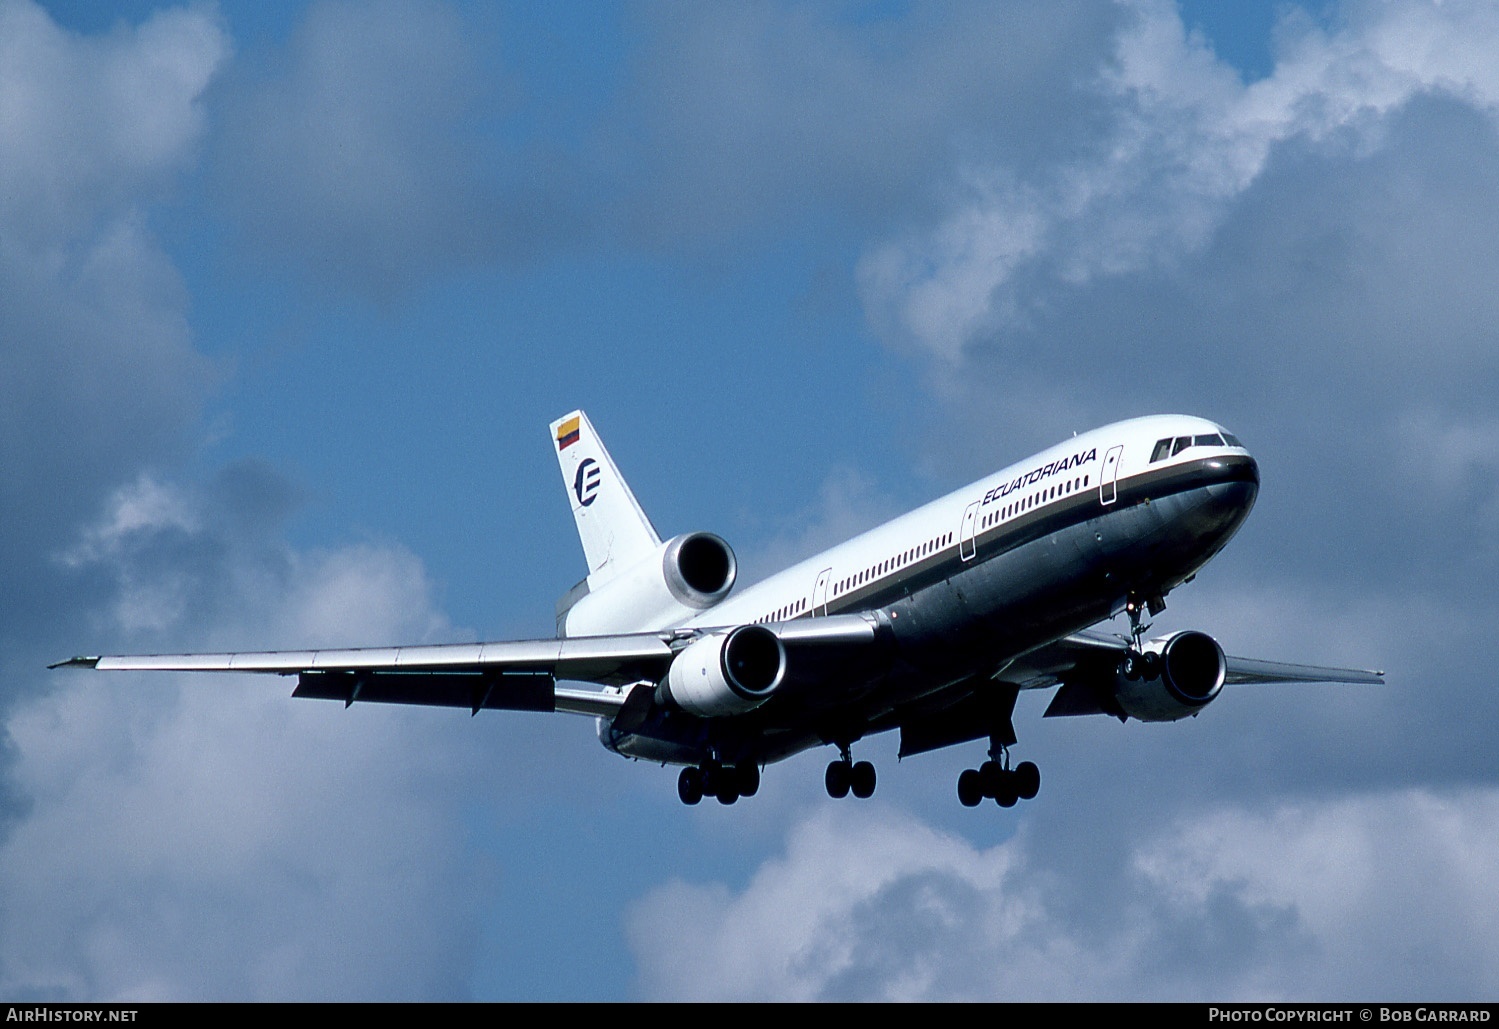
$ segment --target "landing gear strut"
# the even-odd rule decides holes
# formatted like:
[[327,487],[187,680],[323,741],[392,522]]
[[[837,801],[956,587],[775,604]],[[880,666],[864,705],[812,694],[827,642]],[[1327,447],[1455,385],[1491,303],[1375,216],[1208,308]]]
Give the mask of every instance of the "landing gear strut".
[[876,787],[876,771],[872,763],[867,761],[853,762],[847,745],[841,745],[839,758],[829,763],[825,775],[825,786],[829,796],[835,799],[842,799],[852,792],[858,799],[866,799],[872,796]]
[[1130,637],[1133,643],[1120,663],[1119,671],[1127,680],[1154,679],[1159,673],[1159,655],[1152,653],[1144,653],[1143,648],[1143,635],[1150,627],[1150,623],[1142,623],[1142,611],[1148,611],[1153,617],[1165,608],[1164,598],[1160,595],[1144,598],[1138,594],[1131,593],[1127,599],[1125,609],[1130,621]]
[[761,778],[759,766],[751,761],[727,767],[714,761],[698,766],[689,766],[682,769],[678,779],[678,798],[686,805],[696,805],[706,796],[715,797],[721,804],[728,805],[735,803],[740,797],[751,797],[757,793]]
[[1008,747],[1000,747],[996,758],[995,750],[991,749],[990,758],[977,769],[967,769],[958,777],[957,790],[960,803],[968,807],[975,807],[985,798],[993,799],[1002,807],[1012,807],[1020,800],[1031,800],[1038,794],[1040,783],[1039,768],[1032,762],[1026,761],[1010,769]]

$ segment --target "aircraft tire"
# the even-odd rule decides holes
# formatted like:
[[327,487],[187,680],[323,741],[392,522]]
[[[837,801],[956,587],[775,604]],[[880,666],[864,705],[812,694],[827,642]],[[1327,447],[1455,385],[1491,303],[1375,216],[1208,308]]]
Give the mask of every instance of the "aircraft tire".
[[867,799],[875,793],[877,779],[876,770],[872,763],[867,761],[860,761],[852,766],[850,774],[850,788],[855,797],[861,799]]
[[977,771],[979,789],[983,797],[994,798],[999,797],[1002,781],[1007,773],[999,762],[992,760],[988,760],[981,765]]
[[744,762],[735,767],[735,777],[739,795],[746,798],[754,796],[758,791],[761,780],[761,773],[758,765],[753,762]]
[[972,769],[966,769],[959,775],[957,783],[957,792],[960,803],[966,807],[976,807],[984,798],[980,783],[980,776],[978,770]]
[[998,788],[994,798],[999,806],[1007,808],[1013,807],[1018,802],[1019,798],[1015,773],[1006,769],[1001,775]]
[[736,803],[741,796],[736,783],[731,780],[720,783],[716,798],[721,805],[727,806]]
[[697,768],[689,766],[682,769],[678,779],[678,790],[679,798],[685,805],[696,805],[703,799],[703,785],[701,772]]
[[1041,780],[1038,767],[1032,762],[1026,761],[1018,765],[1014,771],[1017,793],[1020,800],[1032,800],[1038,794]]
[[840,759],[830,762],[825,773],[825,785],[828,795],[835,799],[841,799],[847,796],[850,790],[850,764]]

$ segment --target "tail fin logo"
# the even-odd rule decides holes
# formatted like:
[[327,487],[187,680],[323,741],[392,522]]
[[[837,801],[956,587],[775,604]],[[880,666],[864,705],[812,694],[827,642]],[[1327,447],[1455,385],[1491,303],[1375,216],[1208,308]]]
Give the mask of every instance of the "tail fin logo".
[[[594,501],[601,481],[601,471],[596,461],[592,458],[585,458],[578,466],[573,485],[573,492],[582,506],[587,507]],[[561,443],[561,434],[559,430],[559,446],[566,446],[566,443]],[[573,432],[573,442],[577,437],[576,426]]]

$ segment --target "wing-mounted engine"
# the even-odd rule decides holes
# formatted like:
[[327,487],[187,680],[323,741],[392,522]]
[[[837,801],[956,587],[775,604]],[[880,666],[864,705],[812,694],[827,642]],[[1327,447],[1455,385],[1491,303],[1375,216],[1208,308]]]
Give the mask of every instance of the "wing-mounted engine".
[[1115,699],[1125,715],[1144,721],[1174,721],[1197,713],[1220,694],[1226,678],[1226,663],[1223,651],[1215,639],[1203,632],[1186,630],[1147,642],[1140,653],[1131,652],[1122,659],[1115,674]]
[[673,704],[691,714],[707,718],[743,714],[763,704],[785,680],[787,665],[786,650],[778,636],[766,626],[750,623],[727,632],[706,636],[695,641],[676,655],[659,690]]
[[661,544],[646,558],[597,586],[585,581],[558,604],[558,636],[579,636],[650,630],[669,627],[724,600],[734,585],[738,566],[732,550],[723,539],[709,532],[682,534]]

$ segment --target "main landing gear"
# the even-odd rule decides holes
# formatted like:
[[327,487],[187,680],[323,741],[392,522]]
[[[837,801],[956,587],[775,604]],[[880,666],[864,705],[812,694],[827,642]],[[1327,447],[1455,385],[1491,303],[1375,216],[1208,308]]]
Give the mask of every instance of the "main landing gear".
[[872,763],[865,761],[853,763],[847,745],[840,747],[840,757],[828,764],[825,776],[825,785],[828,795],[835,799],[842,799],[852,792],[858,799],[866,799],[872,796],[876,787],[876,770]]
[[1012,807],[1020,800],[1031,800],[1039,793],[1040,775],[1038,767],[1032,762],[1026,761],[1011,769],[1007,750],[1003,750],[1001,759],[997,760],[992,756],[977,769],[967,769],[960,774],[956,784],[959,801],[966,807],[976,807],[983,799],[993,799],[1002,807]]
[[722,805],[731,805],[742,797],[753,797],[759,788],[761,776],[759,766],[752,762],[728,766],[713,762],[698,766],[684,767],[679,774],[678,785],[679,798],[686,805],[696,805],[706,796],[715,797]]

